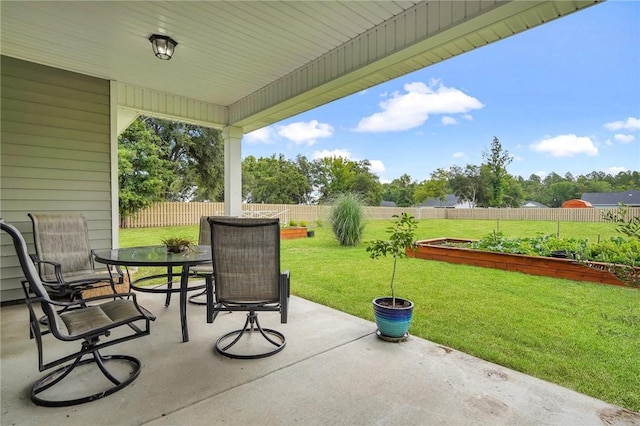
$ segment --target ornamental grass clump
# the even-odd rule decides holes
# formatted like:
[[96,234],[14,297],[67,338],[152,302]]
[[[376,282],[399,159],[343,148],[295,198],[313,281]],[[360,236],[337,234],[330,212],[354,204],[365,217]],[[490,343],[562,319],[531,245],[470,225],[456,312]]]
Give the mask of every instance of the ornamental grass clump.
[[350,193],[345,193],[338,196],[335,200],[332,206],[330,216],[330,221],[334,234],[342,246],[355,246],[360,242],[364,228],[364,210],[357,195]]

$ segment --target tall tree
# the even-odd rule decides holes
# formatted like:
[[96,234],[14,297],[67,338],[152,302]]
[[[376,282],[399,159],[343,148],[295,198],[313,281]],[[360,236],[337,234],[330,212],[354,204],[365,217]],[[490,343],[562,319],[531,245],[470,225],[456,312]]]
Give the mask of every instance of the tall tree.
[[498,138],[494,137],[489,151],[483,151],[483,157],[490,173],[489,180],[489,185],[492,197],[489,206],[494,207],[503,207],[505,203],[503,198],[506,184],[505,180],[507,175],[506,166],[510,164],[512,159],[508,151],[504,150]]
[[121,226],[124,227],[124,219],[129,216],[134,215],[140,210],[163,200],[165,182],[172,181],[175,177],[170,163],[164,159],[162,153],[159,148],[161,144],[158,136],[145,127],[141,120],[136,120],[119,136],[118,145],[119,212]]
[[281,153],[277,158],[275,154],[270,157],[256,159],[252,156],[247,157],[243,162],[243,181],[245,185],[245,198],[248,202],[257,203],[286,204],[300,204],[306,201],[305,196],[310,192],[311,186],[306,176],[300,171],[295,162],[286,160]]
[[165,198],[170,201],[200,200],[219,201],[223,199],[224,183],[224,172],[223,139],[220,130],[207,128],[179,122],[146,117],[144,121],[145,125],[159,136],[161,152],[166,160],[170,162],[176,176],[173,181],[165,182]]
[[449,185],[455,195],[462,201],[468,201],[474,208],[478,203],[479,199],[485,191],[485,186],[482,180],[479,166],[467,164],[464,170],[458,166],[454,166],[449,169],[448,176]]
[[407,174],[403,174],[400,178],[395,179],[391,182],[382,185],[383,193],[383,200],[394,202],[398,207],[408,207],[414,205],[414,194],[416,183],[412,181],[411,177]]
[[371,166],[369,160],[354,161],[339,157],[326,157],[314,160],[316,176],[315,183],[317,185],[315,189],[318,193],[320,202],[327,202],[339,194],[348,193],[353,193],[357,194],[365,205],[379,205],[382,199],[382,188],[380,184],[378,176],[370,171]]
[[417,186],[414,193],[414,199],[417,205],[430,198],[434,198],[438,199],[442,202],[444,202],[448,193],[448,173],[443,169],[439,168],[430,174],[430,179],[424,181]]

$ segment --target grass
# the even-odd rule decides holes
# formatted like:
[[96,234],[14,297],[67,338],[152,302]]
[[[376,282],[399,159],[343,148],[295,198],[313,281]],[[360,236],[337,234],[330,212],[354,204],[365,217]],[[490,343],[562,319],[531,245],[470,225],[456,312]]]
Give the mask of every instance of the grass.
[[[635,411],[640,411],[640,290],[542,277],[504,271],[416,259],[400,259],[396,279],[397,295],[412,300],[416,306],[410,332],[415,335]],[[363,244],[355,247],[343,247],[334,239],[330,227],[315,228],[315,238],[282,240],[282,268],[291,270],[293,294],[372,321],[372,298],[388,295],[392,259],[370,260]],[[532,236],[539,232],[557,234],[557,222],[421,220],[417,231],[418,239],[442,237],[479,238],[499,228],[508,237]],[[197,236],[198,230],[195,225],[188,227],[121,230],[121,246],[159,244],[162,237],[177,231],[182,235]],[[562,222],[559,227],[562,238],[588,238],[593,241],[616,235],[612,224]],[[386,237],[385,229],[391,221],[369,221],[364,231],[363,241]]]

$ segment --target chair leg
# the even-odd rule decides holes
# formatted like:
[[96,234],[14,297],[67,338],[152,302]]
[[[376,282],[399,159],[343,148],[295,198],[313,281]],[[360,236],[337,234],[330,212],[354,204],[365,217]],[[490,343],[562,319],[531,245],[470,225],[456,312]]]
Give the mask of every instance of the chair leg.
[[[76,405],[96,400],[112,394],[122,389],[132,383],[139,375],[141,368],[141,362],[136,358],[126,355],[101,355],[97,349],[88,354],[89,358],[82,360],[83,356],[79,356],[73,362],[50,373],[34,383],[31,390],[31,400],[38,405],[52,407],[58,407]],[[89,364],[95,363],[102,373],[113,385],[105,390],[100,391],[90,395],[71,399],[47,399],[38,395],[62,382],[76,367]],[[131,366],[132,370],[126,379],[121,381],[116,378],[107,368],[108,362],[114,360],[124,360]]]
[[[261,327],[258,320],[258,314],[254,311],[249,311],[243,328],[226,334],[221,337],[216,341],[215,348],[218,353],[229,358],[242,359],[254,359],[267,357],[275,354],[281,351],[285,347],[286,343],[285,338],[283,334],[275,330]],[[256,331],[260,333],[263,338],[269,343],[275,347],[272,350],[253,354],[241,354],[228,351],[240,341],[242,337],[246,337],[255,333]],[[236,336],[229,344],[224,343],[234,336]]]

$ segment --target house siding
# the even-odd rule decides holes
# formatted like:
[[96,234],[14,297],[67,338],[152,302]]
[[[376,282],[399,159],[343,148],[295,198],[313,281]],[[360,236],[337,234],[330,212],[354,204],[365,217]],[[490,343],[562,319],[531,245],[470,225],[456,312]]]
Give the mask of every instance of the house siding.
[[[111,196],[110,93],[109,81],[2,56],[1,61],[0,182],[0,215],[5,221],[18,227],[27,241],[30,252],[34,252],[31,223],[26,213],[81,213],[87,218],[92,248],[111,248]],[[20,283],[22,273],[9,238],[2,233],[0,243],[0,301],[5,302],[24,297]]]

